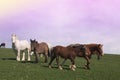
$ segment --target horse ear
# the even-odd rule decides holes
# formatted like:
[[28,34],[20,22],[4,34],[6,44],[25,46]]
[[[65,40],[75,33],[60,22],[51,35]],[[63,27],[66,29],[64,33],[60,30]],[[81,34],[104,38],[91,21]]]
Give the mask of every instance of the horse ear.
[[100,45],[103,47],[103,44]]
[[16,37],[16,35],[14,34],[11,35]]
[[15,36],[15,34],[10,35],[13,36]]
[[97,46],[102,47],[103,47],[103,44],[100,44]]
[[36,43],[38,43],[37,40]]

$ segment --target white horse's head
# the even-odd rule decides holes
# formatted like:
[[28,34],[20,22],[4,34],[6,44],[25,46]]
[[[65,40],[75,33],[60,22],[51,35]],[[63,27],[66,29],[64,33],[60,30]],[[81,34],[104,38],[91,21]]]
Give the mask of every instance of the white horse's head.
[[12,43],[15,43],[17,39],[17,36],[14,34],[12,34]]

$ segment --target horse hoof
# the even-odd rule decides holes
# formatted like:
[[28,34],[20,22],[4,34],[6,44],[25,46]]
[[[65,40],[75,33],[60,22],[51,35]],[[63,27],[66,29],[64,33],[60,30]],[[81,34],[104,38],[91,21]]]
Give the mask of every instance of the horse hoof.
[[59,68],[60,70],[64,70],[63,69],[60,65]]
[[73,64],[73,68],[76,68],[75,64],[74,66]]
[[22,61],[25,61],[23,58]]
[[52,68],[50,65],[49,68]]
[[20,61],[20,59],[17,59],[17,61]]
[[71,70],[72,66],[72,65],[70,65],[69,67]]
[[29,58],[28,61],[31,61]]
[[86,65],[85,67],[84,65],[83,69],[87,69]]
[[75,71],[75,68],[72,68],[73,71]]
[[32,60],[27,60],[30,62]]

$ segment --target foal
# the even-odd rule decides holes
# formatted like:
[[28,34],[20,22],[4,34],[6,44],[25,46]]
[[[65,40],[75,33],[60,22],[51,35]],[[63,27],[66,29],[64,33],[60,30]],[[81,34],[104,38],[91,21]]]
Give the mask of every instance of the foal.
[[43,54],[45,57],[45,63],[49,62],[48,61],[47,57],[48,59],[49,49],[49,48],[47,44],[48,43],[43,42],[39,43],[35,40],[31,40],[30,38],[31,46],[31,50],[34,51],[36,61],[38,64],[38,59],[40,54]]

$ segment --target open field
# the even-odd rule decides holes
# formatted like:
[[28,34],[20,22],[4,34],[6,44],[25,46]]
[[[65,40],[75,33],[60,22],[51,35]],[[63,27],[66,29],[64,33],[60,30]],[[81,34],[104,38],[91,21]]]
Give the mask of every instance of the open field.
[[113,55],[107,54],[102,57],[101,60],[98,61],[96,56],[94,55],[91,60],[90,68],[92,69],[88,70],[82,68],[86,61],[82,58],[76,58],[76,64],[77,68],[76,71],[73,71],[69,70],[69,66],[70,62],[68,59],[67,61],[63,67],[65,69],[61,70],[57,69],[56,67],[55,60],[52,65],[55,66],[51,69],[50,69],[46,66],[49,64],[43,64],[44,58],[41,58],[38,64],[34,63],[34,56],[32,56],[32,61],[30,62],[17,62],[15,59],[15,55],[12,49],[2,49],[1,47],[0,52],[0,80],[120,80],[120,55]]

